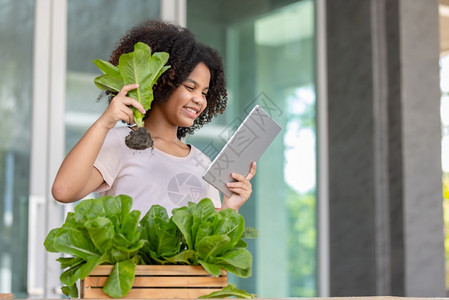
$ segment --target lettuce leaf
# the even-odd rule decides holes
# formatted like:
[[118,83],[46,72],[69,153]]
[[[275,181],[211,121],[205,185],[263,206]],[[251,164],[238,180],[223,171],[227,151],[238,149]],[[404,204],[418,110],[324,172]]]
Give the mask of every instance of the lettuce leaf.
[[122,261],[115,264],[102,290],[111,297],[118,298],[126,296],[131,289],[134,281],[135,273],[135,269],[136,263],[131,259]]
[[218,291],[212,293],[207,295],[201,296],[198,298],[204,298],[208,299],[213,298],[222,298],[231,297],[233,296],[237,298],[248,299],[255,298],[256,296],[255,294],[251,294],[246,292],[246,291],[238,289],[235,284],[229,284],[229,285],[223,288],[222,290]]
[[[99,59],[93,60],[94,63],[104,74],[95,78],[94,82],[96,86],[102,90],[108,90],[117,94],[124,85],[139,83],[139,88],[129,91],[128,96],[134,98],[142,104],[145,110],[150,110],[153,99],[153,87],[156,83],[158,79],[170,66],[165,66],[169,58],[169,54],[165,52],[157,52],[151,55],[151,48],[145,43],[139,42],[134,45],[134,51],[126,54],[122,54],[119,59],[119,64],[115,66],[108,62]],[[143,127],[143,114],[132,106],[135,121],[138,127]]]

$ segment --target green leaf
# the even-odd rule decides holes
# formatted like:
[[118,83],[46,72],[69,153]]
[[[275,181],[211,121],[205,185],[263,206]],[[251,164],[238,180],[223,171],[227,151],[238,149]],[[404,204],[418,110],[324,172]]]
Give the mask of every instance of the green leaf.
[[124,218],[131,212],[132,206],[133,201],[131,197],[126,195],[118,195],[114,197],[108,196],[102,197],[104,208],[107,215],[110,216],[114,215],[119,216],[120,222],[123,222]]
[[48,234],[44,242],[44,245],[47,251],[52,252],[59,252],[54,246],[54,240],[60,229],[61,228],[54,228],[56,229],[52,229]]
[[110,90],[114,92],[119,92],[123,85],[123,79],[120,73],[119,68],[106,61],[101,60],[97,59],[93,61],[96,66],[105,74],[97,77],[94,80],[95,85],[102,90]]
[[85,225],[88,231],[90,237],[92,241],[95,246],[101,253],[105,253],[112,246],[113,238],[115,234],[114,226],[110,220],[104,217],[98,217],[94,219],[87,221]]
[[76,285],[77,284],[72,284],[74,285],[66,286],[61,287],[61,290],[63,293],[65,295],[72,298],[78,298],[78,289]]
[[121,227],[119,231],[121,233],[132,243],[136,242],[139,238],[140,237],[140,233],[138,230],[139,221],[140,215],[140,211],[134,210],[128,214],[123,218],[123,222]]
[[209,273],[217,277],[221,274],[221,266],[211,263],[206,262],[202,260],[198,260],[198,261],[203,268]]
[[68,286],[75,284],[76,282],[80,277],[79,278],[80,272],[80,268],[86,263],[84,260],[82,264],[75,265],[70,267],[63,272],[60,276],[60,280],[63,284],[70,285]]
[[61,274],[60,279],[62,283],[69,286],[74,284],[77,280],[82,279],[89,275],[89,274],[95,267],[104,262],[105,256],[97,257],[99,256],[90,256],[84,263],[72,266]]
[[198,239],[196,237],[198,233],[201,224],[208,222],[212,218],[216,217],[217,213],[214,206],[212,201],[208,198],[204,198],[197,204],[191,202],[188,204],[188,208],[191,212],[193,216],[193,222],[191,228],[192,241],[194,242],[193,249],[197,248],[196,244]]
[[164,72],[171,67],[169,66],[164,66],[167,62],[169,58],[169,54],[165,52],[155,52],[152,57],[151,59],[152,63],[150,65],[151,70],[150,74],[151,77],[146,80],[149,80],[155,84],[157,80],[162,74]]
[[122,232],[121,228],[125,218],[130,214],[132,205],[132,198],[128,196],[124,195],[119,195],[115,197],[110,196],[106,196],[101,198],[103,203],[104,210],[107,218],[109,218],[114,225],[116,232]]
[[248,293],[245,291],[237,288],[235,284],[229,284],[221,290],[212,293],[207,295],[201,296],[198,298],[219,298],[234,297],[238,298],[247,299],[256,298],[256,296],[257,295]]
[[220,264],[221,267],[229,272],[230,272],[239,277],[243,278],[247,278],[251,276],[252,275],[252,271],[251,268],[244,269],[233,267],[235,266],[224,264]]
[[72,266],[72,267],[85,262],[84,259],[83,259],[79,257],[61,257],[56,260],[61,263],[61,268],[64,269]]
[[142,230],[141,235],[149,241],[148,247],[157,254],[158,259],[164,256],[172,256],[179,252],[181,243],[180,236],[180,232],[174,223],[169,218],[166,210],[164,207],[157,205],[153,205],[141,221]]
[[111,196],[105,196],[100,198],[105,212],[106,217],[110,218],[111,217],[118,217],[120,222],[121,222],[121,216],[122,210],[126,210],[122,208],[122,203],[119,198],[120,196],[115,197]]
[[214,219],[210,219],[204,222],[200,223],[197,230],[194,244],[196,249],[198,248],[198,244],[204,237],[214,235],[215,228],[214,224],[216,223],[216,219],[218,219],[218,215],[214,215]]
[[247,248],[248,246],[248,244],[242,239],[240,239],[236,245],[233,247],[238,248]]
[[230,242],[228,245],[228,249],[232,248],[237,244],[240,239],[245,227],[243,217],[235,212],[233,209],[219,211],[219,215],[223,217],[223,220],[220,225],[215,231],[214,234],[221,235],[226,235],[230,238]]
[[196,218],[202,222],[204,222],[215,216],[217,212],[213,203],[211,199],[207,198],[203,198],[198,204],[195,204],[191,202],[189,204],[189,208],[192,209],[192,212],[195,218]]
[[102,200],[103,199],[99,198],[97,199],[91,199],[83,200],[75,206],[74,210],[75,216],[75,221],[81,223],[83,223],[89,220],[96,218],[96,217],[105,216]]
[[132,287],[134,281],[135,269],[135,262],[131,259],[129,259],[115,264],[103,288],[103,291],[110,296],[116,298],[122,297],[126,296]]
[[148,252],[152,262],[151,264],[163,265],[168,263],[164,258],[159,255],[154,251],[151,249],[147,249],[147,253]]
[[69,212],[66,217],[66,219],[64,223],[61,227],[62,228],[73,228],[81,231],[85,230],[83,223],[81,223],[76,220],[75,213],[73,212]]
[[110,251],[111,258],[113,263],[129,259],[133,257],[138,254],[140,249],[142,249],[147,242],[143,239],[138,239],[135,243],[131,243],[121,234],[116,234],[113,243],[113,247]]
[[195,260],[195,253],[197,253],[193,250],[185,250],[173,256],[169,257],[164,257],[164,258],[168,263],[175,264],[192,264],[192,260]]
[[188,249],[194,250],[193,249],[192,232],[193,216],[187,210],[176,209],[178,210],[173,210],[173,214],[171,218],[181,232],[187,244]]
[[85,260],[92,256],[100,256],[99,252],[94,245],[89,237],[77,230],[72,228],[65,228],[60,231],[54,239],[54,248],[61,252],[69,254],[83,258]]
[[257,229],[250,227],[246,227],[243,232],[241,238],[244,239],[253,239],[257,238],[258,234]]
[[221,263],[225,263],[241,269],[246,269],[251,268],[252,262],[252,258],[251,254],[247,249],[241,248],[236,248],[238,249],[234,249],[227,252],[221,256],[216,258],[215,262]]
[[208,261],[209,257],[220,255],[223,251],[223,250],[230,241],[229,237],[225,235],[213,235],[211,236],[207,236],[202,239],[197,245],[197,253],[198,257],[205,261]]

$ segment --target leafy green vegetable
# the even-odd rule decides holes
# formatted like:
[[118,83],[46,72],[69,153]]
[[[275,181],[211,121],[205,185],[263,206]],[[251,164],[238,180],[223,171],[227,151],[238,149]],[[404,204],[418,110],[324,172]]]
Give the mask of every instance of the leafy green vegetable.
[[146,264],[166,264],[164,257],[171,257],[176,255],[180,252],[181,246],[180,233],[174,222],[169,219],[166,209],[158,205],[153,205],[141,221],[140,224],[142,227],[142,236],[149,241],[140,252],[146,252],[141,255],[146,258]]
[[249,299],[254,298],[257,296],[254,294],[250,294],[243,290],[237,289],[236,285],[234,284],[229,284],[229,285],[223,288],[222,290],[214,292],[210,294],[199,297],[200,298],[220,298],[231,297],[233,296],[238,298]]
[[[129,92],[128,95],[134,98],[142,104],[145,110],[150,109],[153,98],[153,87],[157,80],[170,66],[165,66],[169,58],[169,54],[165,52],[158,52],[151,54],[151,48],[145,43],[139,42],[134,45],[134,51],[126,54],[122,54],[119,59],[119,64],[115,66],[108,62],[98,59],[92,61],[104,74],[95,78],[94,82],[96,86],[102,90],[108,90],[114,93],[118,93],[124,85],[136,83],[140,85],[138,88]],[[143,120],[144,114],[132,107],[134,114],[135,121],[138,127],[143,127]]]
[[[247,237],[254,238],[258,232],[253,228],[245,228],[243,217],[230,208],[217,212],[211,200],[206,198],[197,203],[189,202],[188,206],[174,209],[172,217],[168,219],[166,209],[160,206],[153,206],[140,223],[143,234],[150,241],[141,251],[141,255],[147,264],[167,264],[180,263],[194,265],[201,265],[212,275],[219,276],[222,268],[241,277],[251,277],[252,261],[252,256],[246,248],[246,243],[242,240],[244,232]],[[168,249],[173,249],[173,251],[165,250],[156,249],[162,245],[166,245]],[[181,235],[182,239],[179,243],[174,241]]]
[[131,259],[119,262],[115,264],[108,278],[103,290],[105,293],[112,297],[118,298],[119,297],[123,297],[128,294],[128,293],[132,287],[134,280],[135,269],[136,263]]
[[120,271],[120,276],[113,272],[104,287],[104,292],[113,297],[124,297],[131,288],[134,277],[135,263],[141,261],[138,253],[147,241],[140,238],[140,233],[138,228],[140,211],[131,211],[132,198],[122,195],[116,197],[103,197],[96,199],[83,200],[75,208],[73,213],[69,213],[63,225],[59,228],[51,230],[47,236],[44,245],[49,252],[60,252],[72,255],[72,257],[62,257],[58,259],[64,271],[60,277],[61,282],[67,286],[62,288],[64,294],[76,298],[78,293],[76,286],[77,280],[85,278],[98,264],[113,264],[115,269]]
[[[121,195],[116,197],[104,197],[81,201],[75,208],[74,213],[69,213],[62,227],[51,230],[43,244],[49,252],[61,252],[72,255],[72,257],[62,257],[58,259],[64,271],[60,278],[62,283],[66,285],[63,289],[64,293],[72,297],[77,297],[76,280],[85,278],[98,264],[110,264],[114,266],[103,289],[105,293],[112,297],[124,297],[132,287],[136,264],[173,264],[200,265],[212,275],[219,276],[222,269],[229,271],[240,277],[251,277],[252,259],[251,253],[246,249],[247,244],[242,239],[257,237],[257,231],[253,228],[245,228],[243,217],[230,208],[217,212],[211,200],[206,198],[196,204],[191,202],[186,206],[174,209],[170,218],[166,209],[158,205],[153,205],[143,218],[139,222],[140,212],[131,210],[133,200],[127,196]],[[222,297],[228,295],[240,297],[249,297],[254,296],[237,289],[232,284],[221,291],[211,294],[211,297]]]

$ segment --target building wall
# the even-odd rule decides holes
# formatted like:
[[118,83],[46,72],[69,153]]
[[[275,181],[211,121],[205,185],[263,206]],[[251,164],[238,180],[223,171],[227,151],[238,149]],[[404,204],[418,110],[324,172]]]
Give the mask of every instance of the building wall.
[[444,244],[441,185],[441,153],[438,70],[439,46],[438,1],[418,0],[414,1],[400,0],[350,0],[326,2],[327,24],[328,95],[330,252],[330,296],[387,295],[441,297],[445,295]]

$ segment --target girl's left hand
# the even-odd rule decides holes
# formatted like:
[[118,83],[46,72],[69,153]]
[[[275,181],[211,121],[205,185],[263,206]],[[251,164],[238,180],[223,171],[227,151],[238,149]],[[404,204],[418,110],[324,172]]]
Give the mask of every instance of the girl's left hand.
[[252,192],[252,186],[250,181],[256,173],[256,162],[253,162],[250,169],[249,173],[245,176],[239,174],[233,173],[231,175],[237,182],[228,182],[227,185],[228,189],[233,192],[230,197],[224,196],[222,205],[221,209],[231,208],[238,212],[238,210],[249,198]]

